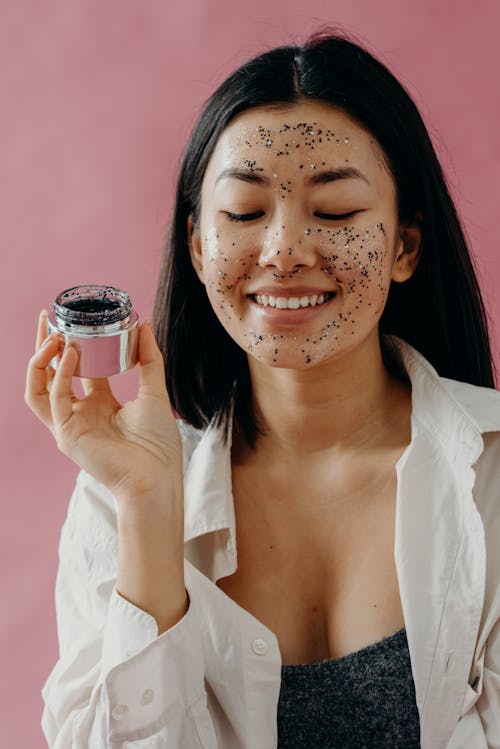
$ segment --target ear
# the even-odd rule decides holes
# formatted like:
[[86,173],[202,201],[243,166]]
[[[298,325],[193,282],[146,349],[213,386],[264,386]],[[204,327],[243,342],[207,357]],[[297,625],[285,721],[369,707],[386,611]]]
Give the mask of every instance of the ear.
[[187,221],[187,231],[191,262],[200,281],[204,284],[203,266],[201,242],[200,234],[198,229],[194,224],[192,214],[189,214]]
[[398,283],[408,280],[413,274],[417,266],[421,256],[422,234],[421,226],[423,221],[422,213],[417,213],[413,221],[401,224],[399,228],[399,237],[396,254],[393,263],[393,267],[391,279]]

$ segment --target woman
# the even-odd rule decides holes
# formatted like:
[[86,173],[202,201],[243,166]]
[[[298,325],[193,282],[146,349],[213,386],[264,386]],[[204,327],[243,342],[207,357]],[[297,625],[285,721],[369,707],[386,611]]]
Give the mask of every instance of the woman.
[[68,346],[55,373],[47,366],[57,349],[57,337],[45,340],[45,314],[40,315],[37,344],[27,372],[26,402],[51,431],[60,449],[81,467],[62,533],[56,595],[60,656],[43,689],[43,729],[50,747],[299,747],[497,747],[500,734],[499,524],[500,398],[494,382],[485,311],[466,243],[431,142],[413,102],[388,70],[363,49],[343,37],[324,34],[298,46],[273,49],[236,70],[210,98],[192,134],[181,169],[171,234],[160,276],[154,312],[155,330],[141,326],[139,398],[122,406],[113,396],[107,379],[84,380],[85,398],[77,400],[70,388],[77,357]]

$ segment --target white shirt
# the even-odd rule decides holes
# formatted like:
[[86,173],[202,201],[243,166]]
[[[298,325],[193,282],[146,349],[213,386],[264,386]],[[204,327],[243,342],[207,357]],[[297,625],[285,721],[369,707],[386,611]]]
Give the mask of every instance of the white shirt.
[[[78,475],[61,533],[55,594],[60,656],[41,691],[45,703],[41,725],[50,749],[77,749],[277,749],[277,711],[281,674],[281,655],[275,634],[217,587],[215,581],[237,570],[235,519],[231,482],[231,444],[223,448],[218,429],[197,430],[179,421],[184,453],[185,523],[185,580],[190,599],[188,612],[176,625],[159,636],[155,618],[124,599],[116,590],[117,560],[117,505],[114,496],[83,469]],[[419,352],[395,336],[384,336],[384,344],[392,344],[412,383],[411,441],[396,466],[398,480],[394,554],[415,687],[423,749],[500,749],[500,392],[441,377]]]

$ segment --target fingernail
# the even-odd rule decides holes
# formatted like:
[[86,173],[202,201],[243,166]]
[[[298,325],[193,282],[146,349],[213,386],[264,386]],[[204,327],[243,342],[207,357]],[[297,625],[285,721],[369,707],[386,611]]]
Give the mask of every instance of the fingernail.
[[40,313],[40,316],[48,316],[48,311],[46,309],[42,309]]

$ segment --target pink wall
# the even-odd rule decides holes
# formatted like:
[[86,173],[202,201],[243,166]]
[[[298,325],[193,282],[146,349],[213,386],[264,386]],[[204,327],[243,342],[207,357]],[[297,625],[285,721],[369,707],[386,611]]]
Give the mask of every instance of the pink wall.
[[[40,688],[57,657],[53,592],[60,529],[78,468],[58,451],[51,436],[23,403],[26,365],[34,347],[35,323],[40,308],[50,305],[56,292],[81,282],[110,283],[129,290],[141,317],[150,315],[180,150],[201,103],[235,65],[270,46],[299,39],[322,24],[337,23],[366,42],[411,90],[434,137],[473,246],[495,329],[496,362],[500,368],[500,297],[493,294],[500,280],[498,201],[500,178],[500,119],[498,37],[500,6],[495,0],[377,0],[282,0],[239,3],[226,0],[187,0],[175,5],[164,0],[58,1],[21,0],[2,4],[0,30],[1,162],[0,197],[3,288],[0,313],[11,329],[4,328],[3,386],[0,390],[2,487],[0,661],[2,668],[0,706],[3,746],[27,749],[45,746],[39,725],[42,707]],[[118,398],[129,399],[135,391],[137,378],[135,370],[113,381]]]

